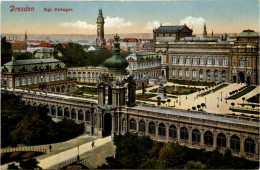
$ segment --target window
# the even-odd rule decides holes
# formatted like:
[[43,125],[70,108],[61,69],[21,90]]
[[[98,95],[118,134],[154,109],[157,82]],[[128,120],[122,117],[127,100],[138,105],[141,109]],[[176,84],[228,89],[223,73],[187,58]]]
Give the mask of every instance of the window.
[[49,82],[49,74],[46,74],[46,82]]
[[222,78],[226,78],[226,71],[224,69],[222,72]]
[[197,64],[197,57],[193,57],[193,64]]
[[226,58],[225,56],[222,60],[222,64],[223,66],[227,66],[228,64],[227,56]]
[[68,72],[68,78],[71,78],[71,72]]
[[217,136],[217,146],[220,147],[226,147],[226,137],[223,133],[219,133]]
[[172,63],[175,64],[176,64],[176,56],[173,56],[172,59]]
[[255,153],[255,143],[253,139],[249,138],[248,138],[245,140],[244,147],[245,152],[251,153]]
[[62,72],[61,75],[61,80],[64,80],[64,72]]
[[200,65],[204,65],[204,58],[202,57],[200,57]]
[[186,64],[190,64],[190,57],[188,55],[186,58]]
[[83,72],[83,78],[86,78],[86,72]]
[[169,128],[169,137],[176,138],[177,138],[177,128],[173,125],[172,124]]
[[81,72],[78,72],[78,78],[81,78]]
[[51,81],[54,81],[55,80],[55,76],[53,72],[51,75]]
[[185,76],[188,77],[189,77],[189,69],[185,69]]
[[211,77],[211,75],[210,70],[207,70],[207,77]]
[[95,78],[95,74],[96,73],[92,72],[92,78]]
[[155,134],[155,123],[154,122],[150,122],[149,125],[149,129],[148,129],[150,134]]
[[32,83],[32,77],[30,75],[28,78],[28,85],[31,85]]
[[136,130],[136,123],[135,119],[131,119],[130,122],[130,129],[135,130]]
[[72,92],[75,92],[76,89],[74,88],[76,88],[74,83],[73,85],[72,83]]
[[129,63],[129,69],[132,69],[132,63]]
[[218,76],[218,71],[216,69],[214,72],[214,77],[217,78]]
[[159,131],[158,132],[159,136],[166,136],[166,129],[164,124],[162,123],[160,124],[159,125],[158,129]]
[[15,87],[16,87],[20,85],[19,83],[19,79],[17,78],[15,78]]
[[135,62],[133,65],[133,69],[136,69],[137,66]]
[[208,57],[207,60],[207,65],[211,65],[212,64],[212,60],[211,57]]
[[175,74],[175,68],[173,68],[172,71],[172,75],[174,78]]
[[180,139],[184,140],[188,140],[188,129],[186,127],[182,127],[180,130]]
[[219,65],[219,58],[217,57],[215,57],[215,65]]
[[76,72],[73,72],[73,78],[76,78]]
[[182,76],[182,69],[179,69],[178,72],[179,76]]
[[36,76],[34,76],[34,84],[37,84],[38,82],[38,77]]
[[179,56],[179,64],[183,64],[183,56]]
[[100,77],[99,76],[97,72],[96,74],[96,78]]
[[212,132],[208,131],[206,131],[204,135],[204,144],[209,145],[213,145],[213,136]]
[[90,121],[90,111],[86,111],[86,119],[85,117],[86,121]]
[[239,62],[240,67],[244,67],[245,66],[245,62],[244,59],[240,59]]
[[88,78],[91,78],[91,74],[92,73],[88,72]]
[[194,129],[192,132],[192,143],[200,143],[201,134],[199,130],[198,129]]
[[230,148],[236,151],[240,151],[240,138],[238,136],[234,135],[230,138]]
[[139,131],[142,132],[146,132],[146,125],[144,120],[140,120],[139,125]]
[[60,78],[60,74],[58,73],[56,73],[56,79],[59,80]]
[[9,88],[12,88],[12,78],[9,78]]
[[199,73],[200,78],[203,78],[203,70],[200,70]]
[[195,78],[196,76],[196,70],[192,70],[192,77]]

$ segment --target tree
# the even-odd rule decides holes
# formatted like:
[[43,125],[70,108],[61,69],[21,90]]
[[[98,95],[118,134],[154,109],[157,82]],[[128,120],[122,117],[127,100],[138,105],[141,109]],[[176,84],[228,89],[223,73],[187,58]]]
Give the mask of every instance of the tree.
[[232,102],[231,105],[234,109],[234,107],[235,103]]
[[16,60],[30,59],[34,58],[32,53],[28,52],[22,53],[24,52],[14,52],[13,55]]
[[243,103],[244,105],[245,98],[246,97],[242,97]]
[[197,105],[198,110],[200,110],[201,106],[199,105]]
[[168,105],[169,107],[170,105],[171,99],[167,99]]
[[196,108],[197,107],[192,107],[192,111],[193,109],[195,112]]
[[255,107],[255,106],[256,105],[252,105],[253,111]]
[[196,161],[189,161],[185,164],[184,169],[205,169],[206,167],[206,165],[201,163],[200,161],[194,162]]
[[14,164],[16,163],[11,163],[13,164],[9,164],[7,169],[18,169],[20,168],[16,165]]
[[40,162],[38,161],[34,158],[33,159],[23,160],[21,161],[19,166],[24,169],[35,169],[38,168],[36,169],[40,168],[41,169],[37,164]]
[[12,44],[6,41],[6,37],[3,37],[1,40],[1,65],[3,65],[8,62],[11,61],[11,60],[13,53],[11,45]]
[[167,101],[165,101],[161,101],[161,102],[163,105],[163,107],[166,102]]
[[201,103],[201,107],[204,107],[202,108],[206,107],[205,103]]

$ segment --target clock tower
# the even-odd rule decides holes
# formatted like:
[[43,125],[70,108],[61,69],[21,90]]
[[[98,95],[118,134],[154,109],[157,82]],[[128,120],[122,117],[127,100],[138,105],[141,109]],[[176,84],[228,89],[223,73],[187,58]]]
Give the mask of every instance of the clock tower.
[[100,46],[101,46],[105,45],[104,32],[104,22],[105,24],[104,19],[102,12],[101,8],[100,10],[99,8],[99,15],[97,19],[97,33],[96,44]]

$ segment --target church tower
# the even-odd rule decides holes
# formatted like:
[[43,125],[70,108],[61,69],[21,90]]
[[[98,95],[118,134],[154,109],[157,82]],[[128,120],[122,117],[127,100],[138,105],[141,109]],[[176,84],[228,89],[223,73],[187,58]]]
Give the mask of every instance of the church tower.
[[28,40],[27,35],[27,31],[25,31],[25,34],[24,41],[27,41]]
[[101,8],[100,10],[99,8],[99,15],[97,19],[97,35],[96,44],[100,46],[101,46],[105,45],[104,32],[104,22],[105,24],[104,19],[102,12]]
[[204,23],[204,28],[203,37],[205,37],[206,39],[207,36],[206,23]]

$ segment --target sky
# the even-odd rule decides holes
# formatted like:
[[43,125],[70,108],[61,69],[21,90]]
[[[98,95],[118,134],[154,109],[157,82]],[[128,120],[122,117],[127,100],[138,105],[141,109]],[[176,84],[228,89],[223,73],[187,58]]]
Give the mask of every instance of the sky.
[[[152,33],[154,28],[158,28],[160,24],[165,25],[181,25],[185,24],[192,29],[194,34],[202,34],[204,22],[206,23],[208,33],[214,32],[215,33],[239,33],[246,29],[252,29],[259,33],[259,0],[200,0],[196,1],[192,0],[186,1],[126,1],[122,0],[120,1],[33,1],[3,1],[1,4],[1,34],[23,34],[26,30],[28,34],[96,34],[96,22],[98,15],[98,11],[101,7],[105,21],[105,34],[126,33]],[[33,7],[34,11],[27,12],[11,11],[11,5],[16,8],[23,7]],[[68,12],[60,11],[55,11],[55,8],[68,8],[73,10]],[[43,9],[50,8],[54,11],[49,12]]]

